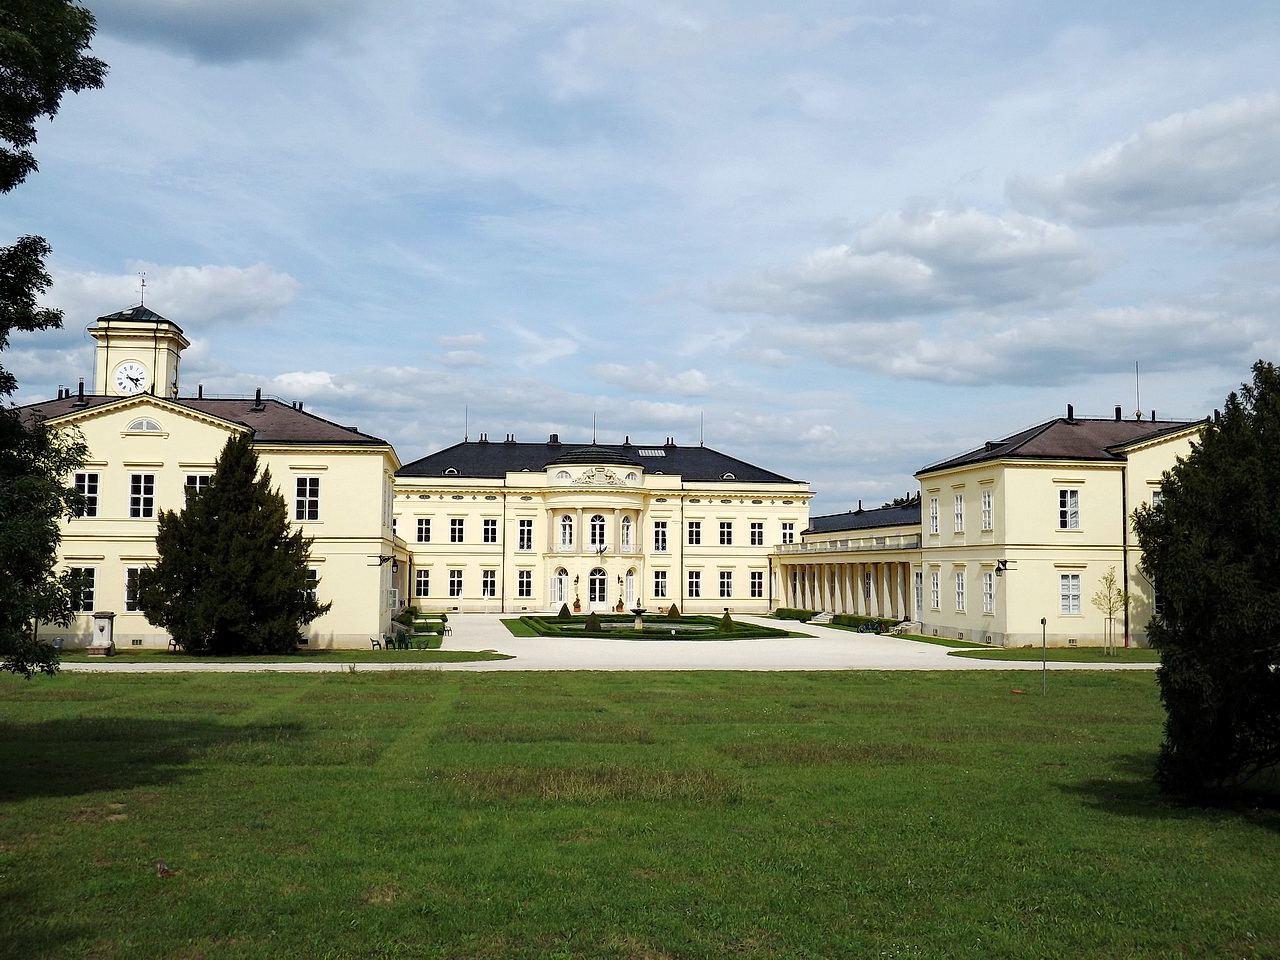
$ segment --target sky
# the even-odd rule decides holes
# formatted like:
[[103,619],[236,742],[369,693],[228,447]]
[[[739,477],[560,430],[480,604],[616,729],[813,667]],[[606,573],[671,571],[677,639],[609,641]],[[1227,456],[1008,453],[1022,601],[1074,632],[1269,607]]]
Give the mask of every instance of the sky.
[[71,96],[38,134],[39,173],[0,201],[0,238],[35,232],[52,243],[50,304],[66,311],[63,330],[16,335],[2,362],[20,378],[17,403],[43,399],[93,373],[89,323],[140,301],[182,327],[193,344],[183,357],[183,394],[276,396],[393,442],[403,463],[469,437],[580,441],[675,442],[707,445],[812,485],[814,515],[879,504],[919,487],[911,477],[924,466],[1063,413],[1203,418],[1248,377],[1256,359],[1280,360],[1280,8],[1273,2],[1150,2],[706,0],[90,0],[99,24],[92,51],[111,66],[104,88]]

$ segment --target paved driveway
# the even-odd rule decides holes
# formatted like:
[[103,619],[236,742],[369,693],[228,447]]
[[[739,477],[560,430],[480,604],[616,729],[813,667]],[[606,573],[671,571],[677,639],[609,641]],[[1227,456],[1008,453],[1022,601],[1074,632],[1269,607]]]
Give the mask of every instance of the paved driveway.
[[[445,648],[460,650],[492,650],[513,656],[511,660],[462,663],[363,662],[353,665],[356,671],[420,670],[425,669],[476,671],[637,670],[733,670],[766,671],[847,670],[1041,670],[1040,662],[979,660],[947,656],[947,647],[889,637],[855,633],[815,625],[793,624],[796,630],[813,635],[809,638],[720,641],[641,641],[614,639],[513,638],[495,614],[464,614],[451,617],[452,636],[446,639]],[[339,662],[127,664],[116,660],[87,663],[65,663],[64,671],[161,672],[215,671],[220,672],[317,672],[349,670],[352,666]],[[1156,664],[1049,663],[1049,670],[1103,669],[1108,670],[1153,670]],[[779,622],[746,617],[742,619],[778,626]]]

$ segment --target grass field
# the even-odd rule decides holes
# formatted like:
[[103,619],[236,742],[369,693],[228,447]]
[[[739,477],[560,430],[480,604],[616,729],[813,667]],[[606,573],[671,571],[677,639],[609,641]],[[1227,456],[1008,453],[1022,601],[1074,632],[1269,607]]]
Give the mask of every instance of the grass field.
[[982,673],[561,673],[553,674],[63,675],[29,682],[0,676],[0,886],[5,904],[0,956],[18,958],[754,958],[1224,958],[1280,956],[1279,814],[1275,809],[1205,810],[1166,803],[1148,783],[1162,718],[1151,673],[1055,673],[1047,697],[1012,694],[1026,674]]
[[190,654],[180,651],[122,649],[109,659],[89,655],[87,651],[68,651],[61,654],[62,661],[77,663],[233,663],[244,662],[353,663],[389,662],[426,663],[463,662],[512,659],[509,655],[488,651],[447,650],[440,649],[380,650],[361,650],[339,649],[307,651],[301,650],[293,653],[276,656],[249,655],[235,656],[207,656]]

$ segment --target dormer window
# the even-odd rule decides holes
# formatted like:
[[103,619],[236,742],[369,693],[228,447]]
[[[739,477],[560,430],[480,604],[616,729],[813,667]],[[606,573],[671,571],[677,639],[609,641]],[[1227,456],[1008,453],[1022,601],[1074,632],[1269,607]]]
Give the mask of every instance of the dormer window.
[[138,433],[158,433],[163,432],[160,426],[155,420],[148,418],[141,418],[130,423],[126,429],[127,432]]
[[627,484],[635,485],[638,481],[638,477],[636,473],[631,472],[626,475],[625,480]]
[[558,482],[568,482],[571,480],[571,476],[568,471],[560,470],[555,476],[555,480]]
[[458,470],[453,467],[449,467],[444,470],[444,475],[449,476],[454,476],[458,475]]
[[727,472],[722,475],[721,479],[730,481],[736,479],[735,474]]

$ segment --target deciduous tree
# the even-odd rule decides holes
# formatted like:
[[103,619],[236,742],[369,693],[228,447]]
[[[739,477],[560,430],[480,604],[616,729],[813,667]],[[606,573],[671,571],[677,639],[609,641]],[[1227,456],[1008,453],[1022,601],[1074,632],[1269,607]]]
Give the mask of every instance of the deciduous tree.
[[1147,629],[1152,645],[1160,651],[1159,688],[1167,716],[1157,768],[1157,780],[1168,791],[1203,798],[1238,788],[1260,773],[1280,763],[1280,370],[1261,360],[1253,366],[1253,381],[1228,397],[1221,417],[1209,423],[1190,454],[1164,476],[1158,503],[1141,507],[1134,518],[1144,571],[1158,590],[1162,604]]
[[260,470],[250,437],[243,433],[228,439],[205,490],[189,492],[183,511],[160,511],[156,544],[158,559],[154,567],[139,572],[138,604],[150,622],[165,628],[187,652],[206,654],[278,654],[296,651],[301,628],[331,608],[318,602],[308,575],[310,540],[290,528],[284,497],[274,489],[269,469]]
[[[31,676],[35,671],[53,672],[57,667],[57,652],[35,640],[35,622],[70,622],[75,585],[68,575],[54,576],[54,565],[60,534],[58,522],[75,500],[74,492],[65,487],[66,474],[83,460],[84,446],[78,436],[51,432],[43,423],[24,421],[5,400],[18,386],[15,377],[0,365],[0,527],[0,669]],[[36,121],[56,115],[63,94],[101,86],[107,66],[86,53],[96,23],[89,11],[69,0],[3,0],[0,4],[0,192],[10,192],[38,167],[30,148],[37,139]],[[60,327],[62,312],[39,305],[38,298],[52,283],[44,265],[51,248],[41,237],[25,236],[0,251],[0,352],[8,346],[10,333]]]

